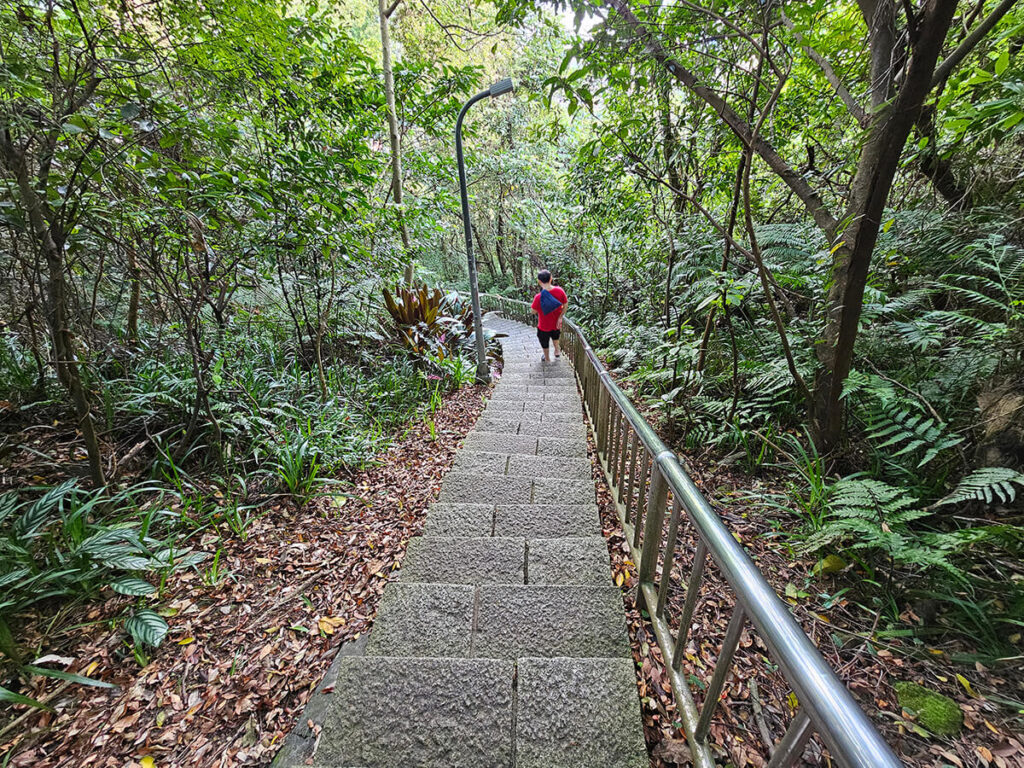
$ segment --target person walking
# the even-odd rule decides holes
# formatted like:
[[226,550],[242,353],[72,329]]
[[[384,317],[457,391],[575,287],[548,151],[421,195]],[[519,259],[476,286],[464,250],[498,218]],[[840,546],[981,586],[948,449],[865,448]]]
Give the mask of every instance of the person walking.
[[560,336],[565,308],[568,300],[565,291],[560,287],[552,285],[552,276],[550,270],[544,269],[538,273],[538,279],[540,290],[534,297],[531,308],[538,316],[537,335],[543,351],[542,361],[550,363],[549,348],[550,342],[553,342],[555,359],[560,357]]

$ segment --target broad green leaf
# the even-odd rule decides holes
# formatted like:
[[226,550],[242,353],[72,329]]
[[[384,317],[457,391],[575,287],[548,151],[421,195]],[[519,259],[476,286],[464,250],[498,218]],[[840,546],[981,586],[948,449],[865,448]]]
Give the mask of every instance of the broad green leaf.
[[125,628],[135,641],[135,642],[157,647],[163,642],[169,629],[167,622],[153,610],[143,609],[131,616],[125,624]]

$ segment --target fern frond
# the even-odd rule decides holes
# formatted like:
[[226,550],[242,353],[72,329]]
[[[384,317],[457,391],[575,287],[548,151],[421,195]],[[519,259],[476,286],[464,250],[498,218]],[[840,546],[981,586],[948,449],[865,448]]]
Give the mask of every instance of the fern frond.
[[954,491],[933,505],[935,507],[961,503],[968,501],[982,501],[990,505],[997,499],[1002,503],[1011,503],[1015,499],[1018,492],[1018,486],[1024,486],[1024,474],[1010,468],[998,467],[985,467],[974,472],[962,479]]

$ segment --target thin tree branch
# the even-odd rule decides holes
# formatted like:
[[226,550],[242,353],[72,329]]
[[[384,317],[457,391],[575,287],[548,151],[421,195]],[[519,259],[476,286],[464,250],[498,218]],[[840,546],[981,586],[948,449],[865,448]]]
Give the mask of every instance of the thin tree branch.
[[1009,11],[1016,4],[1017,0],[1003,0],[984,20],[980,22],[950,55],[938,65],[934,73],[931,84],[932,88],[938,87],[946,81],[952,72],[977,45],[981,40]]
[[747,148],[751,147],[794,192],[811,214],[817,224],[833,241],[838,234],[839,222],[827,208],[819,195],[799,172],[783,159],[776,149],[767,141],[753,132],[749,124],[740,117],[714,90],[702,84],[694,73],[667,55],[661,44],[633,12],[625,0],[608,0],[610,4],[631,29],[653,58],[657,61],[674,77],[713,109]]
[[784,26],[791,31],[804,52],[818,67],[844,104],[851,115],[862,128],[866,128],[871,120],[861,104],[851,94],[828,60],[805,42],[802,34],[796,31],[793,23],[783,12],[782,19]]

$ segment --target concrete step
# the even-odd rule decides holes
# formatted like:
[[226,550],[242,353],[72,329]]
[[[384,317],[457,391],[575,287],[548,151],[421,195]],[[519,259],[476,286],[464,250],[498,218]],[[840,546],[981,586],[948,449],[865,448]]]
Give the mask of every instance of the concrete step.
[[643,735],[641,714],[632,659],[524,658],[517,661],[516,731],[515,768],[647,768],[650,764]]
[[526,476],[538,478],[548,477],[585,480],[592,481],[592,464],[588,458],[572,457],[533,456],[518,454],[511,454],[508,460],[506,473],[511,476]]
[[463,442],[462,450],[466,450],[497,453],[551,456],[580,457],[587,457],[587,444],[585,439],[575,438],[526,435],[514,435],[505,433],[474,430],[467,435]]
[[483,537],[494,535],[499,537],[540,538],[585,537],[602,535],[597,504],[501,505],[465,503],[436,503],[429,508],[422,532],[424,537],[445,536]]
[[524,477],[550,477],[570,479],[592,479],[592,466],[589,459],[577,457],[561,457],[557,458],[524,454],[476,451],[464,449],[457,454],[454,466],[456,470],[498,475],[506,475]]
[[[461,536],[480,537],[494,535],[494,526],[495,504],[451,503],[436,503],[429,508],[422,532],[424,536]],[[508,536],[518,536],[518,533],[507,533]]]
[[472,656],[480,658],[514,659],[532,656],[543,657],[628,657],[630,653],[626,630],[621,593],[617,588],[609,586],[521,586],[487,585],[478,588],[476,628],[472,643]]
[[[599,513],[595,503],[585,504],[553,504],[511,505],[499,504],[494,513],[493,531],[496,536],[522,536],[532,538],[555,538],[581,536],[601,536]],[[428,511],[428,524],[432,513]]]
[[470,653],[475,607],[476,589],[473,585],[455,584],[427,584],[398,581],[388,585],[384,591],[366,648],[366,655],[373,656],[449,657],[468,658]]
[[473,471],[453,470],[446,475],[442,483],[439,501],[451,503],[515,504],[580,504],[595,503],[596,489],[592,480],[549,478],[536,478],[494,475]]
[[471,537],[420,536],[411,539],[398,576],[403,583],[492,584],[525,584],[525,539],[500,537]]
[[526,656],[549,657],[613,658],[630,656],[620,590],[611,586],[579,585],[502,585],[418,584],[399,582],[387,586],[366,650],[367,656],[518,659]]
[[599,536],[564,538],[532,538],[527,541],[527,556],[526,583],[532,585],[596,585],[607,586],[612,584],[610,561],[605,539]]
[[506,768],[513,764],[513,664],[507,661],[480,659],[357,657],[342,661],[315,762],[326,767],[392,768],[397,765],[419,768]]

